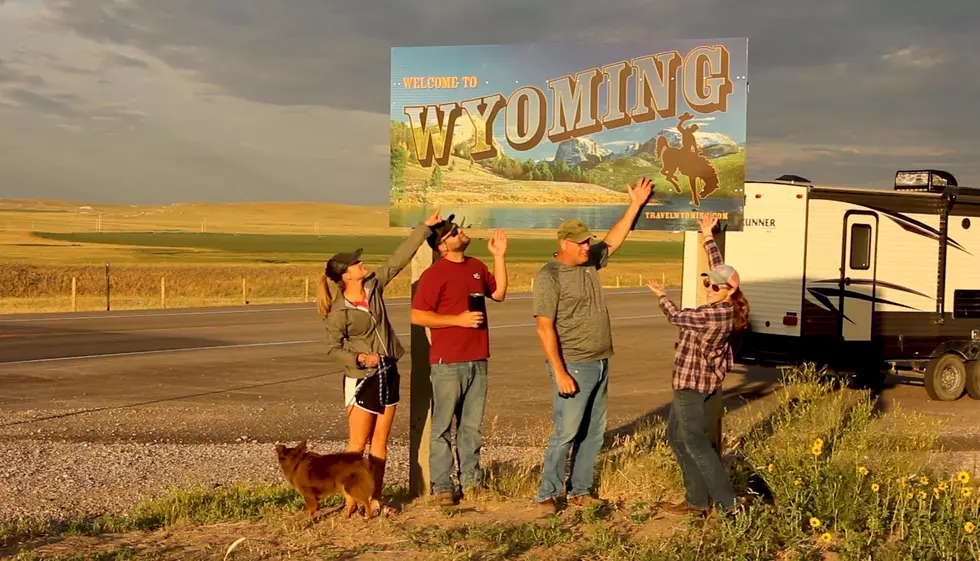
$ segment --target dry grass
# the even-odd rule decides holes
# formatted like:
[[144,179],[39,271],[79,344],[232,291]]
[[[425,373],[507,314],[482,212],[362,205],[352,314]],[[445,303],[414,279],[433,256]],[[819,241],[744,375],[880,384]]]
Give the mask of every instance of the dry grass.
[[[110,270],[111,309],[148,309],[161,308],[161,280],[165,278],[166,308],[231,305],[312,302],[315,297],[315,282],[322,269],[319,265],[113,265]],[[0,313],[45,312],[72,311],[72,277],[76,279],[76,311],[106,310],[106,275],[104,266],[84,265],[36,265],[0,264]],[[677,263],[611,263],[601,277],[606,286],[640,287],[642,278],[664,279],[669,284],[680,284],[681,266]],[[515,293],[531,291],[531,281],[542,263],[517,263],[508,265],[509,291]],[[410,273],[406,270],[393,281],[386,293],[390,298],[410,295]],[[242,286],[244,278],[245,284],[244,299]]]
[[844,389],[809,366],[785,377],[783,390],[773,395],[763,415],[738,414],[728,429],[732,477],[739,491],[761,490],[772,497],[751,503],[746,513],[734,520],[714,515],[705,520],[683,519],[660,512],[656,503],[681,499],[683,492],[679,471],[665,440],[663,420],[650,421],[605,449],[598,460],[598,493],[606,500],[587,507],[568,506],[557,516],[545,517],[528,502],[539,479],[538,464],[490,466],[492,493],[467,498],[456,508],[440,508],[425,500],[411,501],[400,490],[388,496],[405,508],[396,518],[345,520],[326,509],[326,517],[310,525],[296,494],[284,486],[176,492],[173,497],[140,506],[127,516],[110,515],[60,526],[39,522],[13,521],[0,525],[0,535],[12,554],[25,561],[84,547],[108,560],[172,555],[184,559],[219,558],[233,542],[241,544],[233,559],[320,559],[397,557],[401,559],[590,559],[616,561],[631,559],[783,559],[818,560],[837,559],[975,559],[980,552],[976,524],[980,519],[980,501],[975,494],[974,473],[946,474],[922,464],[923,455],[934,443],[935,427],[908,413],[876,414],[865,392]]
[[[409,229],[388,227],[388,206],[353,206],[323,203],[299,203],[263,202],[212,204],[204,203],[182,203],[162,206],[142,205],[101,205],[52,200],[0,199],[0,247],[12,243],[31,243],[31,238],[24,236],[33,231],[56,232],[96,232],[101,227],[102,232],[163,231],[224,233],[292,234],[404,235]],[[679,233],[652,231],[638,231],[631,234],[631,239],[654,241],[678,241],[683,237]],[[514,229],[507,232],[516,237],[553,238],[555,234],[552,230],[528,230]],[[488,231],[476,229],[470,231],[474,237],[486,237]]]

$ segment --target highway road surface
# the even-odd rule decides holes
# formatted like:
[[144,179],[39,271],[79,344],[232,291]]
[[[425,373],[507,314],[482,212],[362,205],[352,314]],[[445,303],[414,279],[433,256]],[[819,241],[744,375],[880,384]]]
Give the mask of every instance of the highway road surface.
[[[341,440],[346,437],[340,368],[324,358],[323,326],[312,304],[202,309],[0,316],[0,440],[36,439],[197,443],[222,443],[245,439],[270,442],[302,439]],[[533,325],[529,294],[511,294],[505,303],[490,303],[491,349],[489,392],[484,431],[489,442],[543,446],[550,429],[551,390]],[[648,290],[607,290],[616,355],[612,360],[609,393],[609,430],[624,429],[645,416],[665,414],[671,397],[670,375],[676,329],[666,322]],[[950,421],[946,439],[961,448],[975,445],[975,419],[980,418],[980,402],[966,398],[950,403],[930,402],[918,381],[892,377],[884,396],[886,410],[901,402],[903,409],[923,412]],[[774,370],[739,368],[726,379],[727,403],[731,411],[773,389],[777,379]],[[400,361],[402,402],[393,431],[394,440],[407,439],[410,362],[408,355]],[[389,314],[405,348],[409,348],[408,299],[388,299]]]

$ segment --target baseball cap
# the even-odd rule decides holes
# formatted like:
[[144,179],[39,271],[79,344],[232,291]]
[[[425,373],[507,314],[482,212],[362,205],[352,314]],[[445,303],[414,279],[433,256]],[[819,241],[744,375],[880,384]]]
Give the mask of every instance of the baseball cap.
[[567,239],[576,243],[581,243],[587,240],[594,238],[589,229],[582,221],[575,219],[568,219],[561,223],[557,232],[558,240]]
[[701,276],[707,276],[713,282],[716,284],[726,284],[730,286],[734,289],[738,288],[740,281],[739,275],[735,269],[729,265],[723,264],[715,267],[705,274]]
[[434,250],[436,250],[444,237],[451,231],[453,227],[457,225],[452,222],[455,217],[455,214],[450,214],[447,218],[431,227],[431,232],[427,239],[428,245]]
[[348,267],[359,261],[363,251],[362,247],[349,252],[339,253],[330,258],[326,265],[326,272],[327,276],[336,282],[343,274],[347,271]]

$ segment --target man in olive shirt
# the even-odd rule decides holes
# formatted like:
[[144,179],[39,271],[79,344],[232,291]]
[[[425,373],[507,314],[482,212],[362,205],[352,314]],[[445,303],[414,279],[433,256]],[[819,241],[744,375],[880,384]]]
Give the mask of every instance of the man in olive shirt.
[[557,511],[555,500],[565,488],[563,480],[571,450],[574,446],[574,458],[567,497],[570,503],[583,506],[594,501],[592,494],[595,460],[602,446],[606,423],[608,360],[613,354],[610,321],[597,272],[620,247],[627,237],[638,214],[646,203],[652,191],[652,181],[642,177],[635,188],[627,187],[630,200],[628,208],[602,241],[592,245],[593,236],[585,224],[577,220],[565,220],[558,229],[559,250],[554,259],[543,266],[534,278],[533,307],[539,339],[546,357],[546,368],[552,380],[553,396],[553,430],[545,455],[541,481],[535,500],[550,512]]

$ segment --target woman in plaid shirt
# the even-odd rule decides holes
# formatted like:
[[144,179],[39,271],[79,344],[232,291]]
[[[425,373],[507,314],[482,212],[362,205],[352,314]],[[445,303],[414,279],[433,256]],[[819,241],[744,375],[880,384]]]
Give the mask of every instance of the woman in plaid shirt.
[[669,322],[679,327],[679,339],[677,343],[672,376],[673,400],[668,423],[668,439],[682,470],[686,492],[685,502],[668,506],[665,510],[680,513],[706,513],[713,505],[726,512],[736,512],[739,503],[718,452],[712,448],[708,435],[709,410],[720,404],[722,382],[734,362],[730,338],[748,327],[749,304],[740,289],[738,273],[730,265],[725,265],[711,233],[718,220],[713,216],[699,221],[710,266],[709,272],[702,275],[708,303],[695,309],[682,309],[669,299],[662,284],[652,280],[648,287],[659,297],[659,305]]

